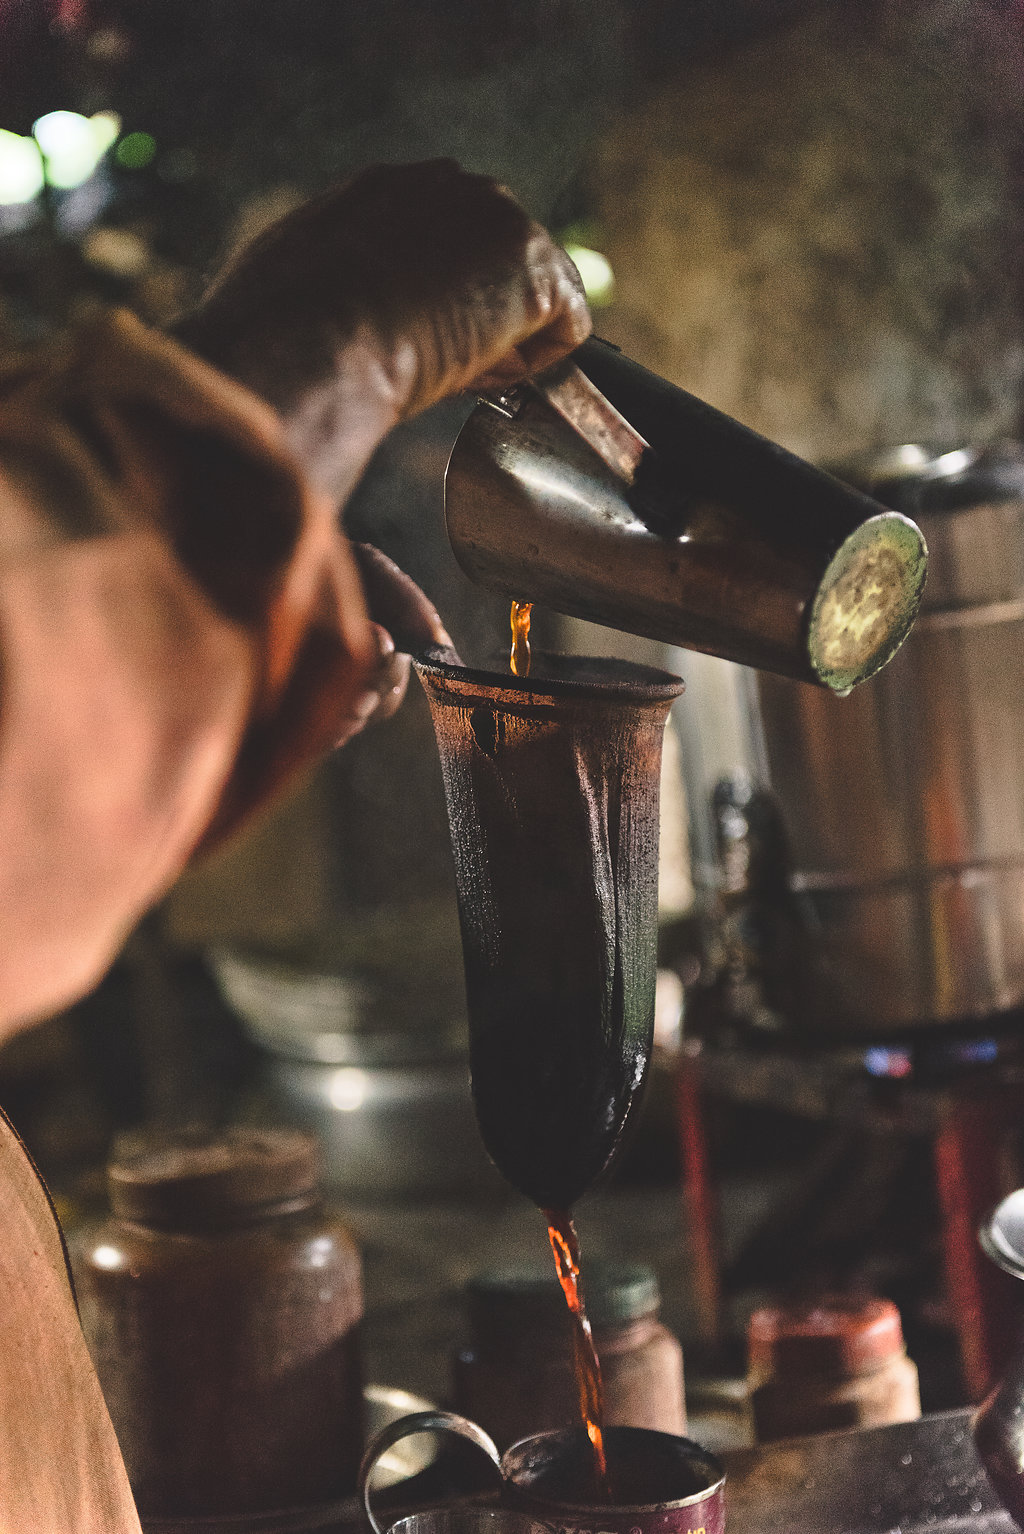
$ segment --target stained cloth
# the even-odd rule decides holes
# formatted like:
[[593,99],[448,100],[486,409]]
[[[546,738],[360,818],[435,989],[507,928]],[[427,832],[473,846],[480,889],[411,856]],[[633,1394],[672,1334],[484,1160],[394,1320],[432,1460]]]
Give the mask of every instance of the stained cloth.
[[[97,980],[143,909],[171,884],[198,843],[219,838],[338,737],[367,672],[372,650],[359,580],[329,500],[309,488],[289,454],[277,415],[247,390],[122,312],[87,323],[57,349],[5,369],[0,388],[0,1033],[53,1010]],[[78,1323],[59,1230],[46,1193],[12,1127],[0,1119],[0,1528],[7,1534],[119,1534],[139,1527],[122,1462]]]

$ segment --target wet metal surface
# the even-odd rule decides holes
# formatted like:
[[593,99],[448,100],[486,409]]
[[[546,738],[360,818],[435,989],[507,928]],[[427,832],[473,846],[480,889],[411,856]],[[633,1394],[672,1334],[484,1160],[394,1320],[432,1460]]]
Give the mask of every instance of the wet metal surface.
[[573,355],[584,375],[639,434],[622,457],[622,437],[594,419],[593,399],[582,407],[556,384],[557,399],[530,389],[494,408],[484,404],[472,413],[453,450],[446,477],[446,523],[455,558],[474,582],[509,598],[533,601],[561,613],[818,684],[843,694],[886,664],[909,631],[921,596],[927,556],[922,534],[913,522],[794,457],[592,338]]
[[728,1470],[727,1519],[729,1534],[961,1534],[1016,1534],[1017,1525],[1000,1506],[972,1447],[968,1409],[928,1416],[916,1422],[869,1430],[820,1435],[725,1455]]

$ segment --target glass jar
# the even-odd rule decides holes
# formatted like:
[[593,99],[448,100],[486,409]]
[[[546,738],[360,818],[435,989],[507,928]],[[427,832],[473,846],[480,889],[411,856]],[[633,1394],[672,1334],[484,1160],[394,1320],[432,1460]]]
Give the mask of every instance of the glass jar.
[[921,1416],[917,1368],[905,1351],[900,1314],[894,1303],[886,1299],[838,1297],[808,1303],[772,1306],[755,1311],[748,1322],[748,1381],[752,1413],[758,1441],[763,1443],[801,1435],[906,1422]]
[[[482,1272],[467,1284],[464,1296],[470,1335],[468,1345],[453,1359],[454,1395],[457,1409],[481,1425],[502,1449],[530,1434],[565,1426],[578,1418],[570,1325],[565,1302],[552,1271],[531,1267],[502,1267]],[[603,1374],[606,1425],[644,1427],[675,1434],[686,1433],[682,1346],[660,1320],[660,1291],[656,1276],[647,1265],[593,1261],[585,1269],[586,1302]]]
[[353,1491],[362,1444],[362,1389],[358,1328],[363,1309],[360,1258],[351,1237],[320,1203],[318,1147],[310,1137],[291,1130],[238,1128],[215,1136],[151,1140],[114,1159],[107,1169],[112,1217],[75,1241],[74,1263],[82,1320],[141,1513],[155,1515],[242,1513],[330,1500]]

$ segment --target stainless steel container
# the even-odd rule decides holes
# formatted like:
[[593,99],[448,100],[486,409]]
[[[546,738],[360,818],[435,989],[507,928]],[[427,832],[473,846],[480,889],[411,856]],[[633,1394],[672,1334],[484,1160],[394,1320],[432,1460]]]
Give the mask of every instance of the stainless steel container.
[[925,573],[927,550],[914,522],[790,454],[593,338],[573,354],[573,362],[471,415],[453,450],[446,477],[445,512],[451,546],[466,575],[490,590],[576,617],[804,680],[844,693],[887,664],[914,621]]
[[917,625],[889,668],[847,699],[764,675],[758,681],[769,772],[788,834],[806,946],[797,977],[797,1021],[811,1032],[845,1036],[892,1036],[922,1025],[974,1022],[1024,1003],[1024,449],[1008,446],[933,454],[917,447],[904,447],[847,471],[877,497],[918,520],[930,549],[930,575]]

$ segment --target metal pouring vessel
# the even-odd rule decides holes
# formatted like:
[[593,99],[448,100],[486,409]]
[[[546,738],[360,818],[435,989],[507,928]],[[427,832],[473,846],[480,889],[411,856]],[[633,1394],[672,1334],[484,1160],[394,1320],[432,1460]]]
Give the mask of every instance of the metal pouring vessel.
[[842,695],[886,665],[911,628],[923,589],[928,555],[915,522],[820,471],[623,356],[610,345],[591,338],[564,365],[497,399],[482,402],[469,418],[453,449],[446,476],[446,522],[454,554],[471,580],[513,599],[536,602],[566,614],[820,685]]
[[[1024,1344],[1023,1340],[1006,1361],[1003,1374],[980,1407],[973,1422],[973,1435],[978,1454],[997,1493],[1019,1527],[1024,1527]],[[1006,1197],[984,1220],[978,1233],[983,1252],[1003,1270],[1018,1279],[1024,1278],[1024,1189],[1019,1189]]]

